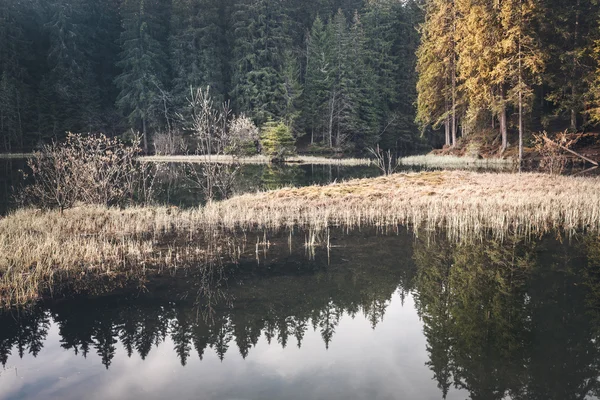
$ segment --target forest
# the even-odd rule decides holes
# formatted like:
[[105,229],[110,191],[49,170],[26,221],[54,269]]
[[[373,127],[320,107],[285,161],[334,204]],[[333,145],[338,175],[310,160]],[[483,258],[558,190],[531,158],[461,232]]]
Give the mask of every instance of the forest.
[[377,145],[400,154],[416,153],[432,147],[454,146],[461,136],[486,135],[498,141],[501,151],[516,143],[515,136],[520,132],[527,142],[530,132],[590,129],[600,116],[596,103],[600,94],[598,56],[600,49],[599,7],[596,0],[212,0],[0,0],[0,152],[29,151],[51,141],[64,139],[66,132],[101,132],[113,137],[140,131],[149,141],[144,150],[150,153],[153,135],[187,132],[186,118],[193,89],[209,87],[213,100],[237,115],[245,114],[259,127],[271,120],[285,122],[303,148],[360,154]]

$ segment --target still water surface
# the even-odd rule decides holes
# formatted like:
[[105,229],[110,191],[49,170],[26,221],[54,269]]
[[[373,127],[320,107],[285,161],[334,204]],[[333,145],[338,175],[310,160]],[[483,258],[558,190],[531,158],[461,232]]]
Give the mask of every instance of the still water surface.
[[[233,188],[233,194],[238,194],[263,190],[270,190],[288,186],[304,186],[318,184],[326,184],[351,179],[373,177],[382,174],[375,166],[304,165],[286,165],[246,164],[241,167]],[[176,163],[160,163],[154,172],[156,177],[152,183],[155,203],[184,207],[194,207],[202,204],[204,200],[202,192],[190,178],[190,167],[199,171],[202,167],[198,164]],[[23,171],[27,172],[28,168],[24,159],[0,159],[0,217],[14,207],[14,195],[21,186],[29,182],[23,179]]]
[[390,235],[333,232],[330,250],[319,248],[314,255],[304,249],[302,233],[273,240],[270,250],[231,266],[215,267],[207,271],[190,270],[152,280],[142,289],[102,296],[84,296],[47,302],[28,313],[0,315],[0,399],[193,399],[592,399],[600,393],[600,243],[597,237],[577,236],[569,240],[559,235],[469,244],[459,244],[406,232]]

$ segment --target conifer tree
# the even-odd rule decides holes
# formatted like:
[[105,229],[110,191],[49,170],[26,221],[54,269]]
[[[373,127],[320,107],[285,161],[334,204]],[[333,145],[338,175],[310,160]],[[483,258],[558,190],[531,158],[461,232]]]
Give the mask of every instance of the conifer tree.
[[444,124],[446,145],[455,145],[457,124],[456,117],[457,101],[457,71],[456,36],[457,16],[454,0],[429,0],[425,5],[425,21],[421,27],[422,41],[417,53],[418,60],[417,69],[419,73],[419,79],[417,85],[418,97],[417,120],[422,127],[430,125],[437,127]]
[[307,38],[306,63],[306,70],[304,80],[304,89],[302,98],[304,126],[311,137],[311,143],[314,143],[316,137],[324,138],[324,132],[326,125],[326,119],[329,87],[332,79],[331,73],[330,54],[329,56],[330,47],[328,31],[319,15],[317,15]]
[[22,150],[24,146],[24,122],[29,92],[29,88],[26,83],[27,72],[23,64],[23,51],[27,52],[28,47],[19,18],[19,10],[14,3],[9,0],[0,0],[0,149],[8,152],[18,149]]
[[123,71],[116,79],[116,83],[120,90],[116,105],[127,118],[131,127],[135,129],[142,129],[144,151],[148,153],[148,125],[149,121],[157,123],[156,113],[157,101],[160,97],[160,91],[164,89],[167,76],[166,56],[162,42],[165,38],[165,33],[160,24],[159,16],[163,14],[162,3],[158,0],[124,0],[121,6],[121,10],[123,31],[121,35],[121,54],[119,64]]
[[266,0],[242,0],[234,5],[232,80],[232,90],[230,94],[237,111],[245,113],[249,116],[259,125],[271,118],[283,117],[286,101],[286,92],[283,71],[285,55],[285,50],[290,44],[287,28],[288,17],[285,11],[284,2],[273,2]]
[[191,88],[203,88],[209,86],[213,97],[217,103],[223,102],[226,96],[225,73],[225,59],[224,50],[226,46],[225,35],[220,15],[222,10],[219,2],[212,0],[174,0],[172,4],[171,21],[171,30],[169,39],[170,63],[173,76],[172,85],[172,93],[176,107],[180,108],[184,107]]
[[544,0],[537,5],[539,17],[541,50],[545,55],[546,67],[544,74],[544,81],[549,89],[546,98],[556,106],[555,114],[567,116],[571,130],[576,131],[585,121],[589,90],[592,85],[594,72],[598,59],[593,52],[594,42],[600,37],[598,30],[598,4],[593,0],[574,0],[566,2],[558,0]]
[[533,99],[533,91],[532,86],[541,82],[541,76],[544,66],[544,57],[539,48],[539,43],[535,34],[532,30],[533,21],[538,18],[539,9],[537,0],[511,0],[502,3],[500,10],[500,22],[504,33],[502,43],[503,57],[497,66],[495,72],[504,75],[510,88],[508,92],[508,98],[517,110],[518,114],[519,148],[519,160],[522,160],[524,127],[523,114]]

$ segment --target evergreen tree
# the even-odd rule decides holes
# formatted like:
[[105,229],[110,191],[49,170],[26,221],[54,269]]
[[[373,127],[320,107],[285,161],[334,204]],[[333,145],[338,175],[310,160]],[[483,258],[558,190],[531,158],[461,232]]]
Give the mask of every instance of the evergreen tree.
[[231,96],[237,111],[245,113],[254,120],[257,125],[263,124],[270,118],[278,118],[283,116],[286,102],[286,91],[283,71],[285,56],[285,50],[290,44],[290,39],[287,32],[288,18],[285,11],[284,2],[280,1],[256,0],[242,0],[235,4],[233,19],[233,37],[232,87]]
[[569,120],[570,129],[574,131],[578,129],[585,120],[589,90],[593,83],[594,70],[597,64],[598,59],[593,52],[594,43],[600,36],[598,30],[598,4],[592,0],[575,0],[567,2],[556,0],[544,0],[537,5],[540,30],[541,50],[546,56],[547,67],[544,74],[544,80],[549,92],[546,98],[552,102],[556,107],[553,114],[566,115]]
[[304,88],[302,100],[303,106],[303,116],[305,128],[311,137],[311,143],[314,143],[315,137],[325,139],[324,132],[327,125],[326,120],[329,87],[332,79],[331,73],[330,54],[330,45],[328,32],[321,18],[317,15],[311,29],[307,39],[306,62],[306,70],[304,78]]
[[174,0],[172,4],[171,30],[169,41],[171,68],[173,76],[172,85],[172,90],[175,106],[180,109],[186,106],[186,100],[189,96],[191,88],[201,88],[210,87],[212,95],[217,103],[224,102],[226,95],[226,87],[224,70],[226,64],[224,50],[226,46],[226,38],[221,19],[222,3],[215,0]]
[[148,152],[148,122],[158,123],[157,101],[160,101],[161,92],[166,89],[165,84],[167,77],[166,54],[161,40],[165,38],[165,33],[161,26],[160,16],[164,16],[164,11],[161,0],[124,0],[121,6],[121,10],[123,31],[121,35],[121,54],[119,64],[123,71],[116,79],[116,83],[120,90],[116,105],[127,118],[131,127],[135,129],[142,129],[144,152]]
[[29,51],[30,47],[26,40],[23,27],[21,23],[22,13],[29,11],[23,5],[20,9],[17,3],[7,0],[0,0],[0,149],[8,152],[16,150],[22,150],[24,146],[25,126],[27,116],[27,108],[30,101],[30,88],[27,82],[28,73],[23,62],[26,55]]
[[430,0],[425,3],[425,21],[421,27],[422,41],[417,53],[418,60],[417,69],[419,73],[419,79],[417,85],[418,96],[417,101],[418,105],[416,119],[423,128],[430,125],[436,128],[443,124],[445,132],[445,143],[452,146],[456,145],[456,132],[457,84],[457,70],[456,37],[457,15],[454,0]]

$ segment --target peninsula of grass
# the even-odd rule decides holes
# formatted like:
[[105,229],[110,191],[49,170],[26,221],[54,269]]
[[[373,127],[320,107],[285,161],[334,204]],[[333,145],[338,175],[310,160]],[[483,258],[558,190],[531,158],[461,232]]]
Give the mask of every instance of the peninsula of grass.
[[143,282],[151,273],[191,266],[201,266],[212,261],[230,262],[243,253],[245,244],[253,250],[255,241],[272,232],[295,229],[318,231],[335,226],[350,230],[376,226],[392,232],[400,226],[410,227],[417,231],[442,229],[454,238],[541,234],[552,230],[600,232],[600,178],[580,177],[559,177],[532,173],[520,174],[480,173],[461,171],[398,174],[371,179],[356,180],[324,186],[293,188],[244,195],[193,209],[154,207],[119,209],[102,207],[82,206],[60,212],[31,209],[16,210],[0,221],[0,307],[23,305],[47,295],[86,287],[86,283],[101,283],[99,290],[110,290],[113,286],[133,281]]
[[[140,157],[139,160],[143,162],[170,163],[218,163],[229,164],[233,163],[248,164],[267,164],[271,163],[271,157],[259,155],[244,157],[236,157],[229,155],[218,154],[220,155],[170,155],[162,156],[160,155]],[[285,163],[299,164],[355,166],[368,166],[373,164],[373,160],[366,158],[335,158],[311,156],[291,156],[285,158]]]

